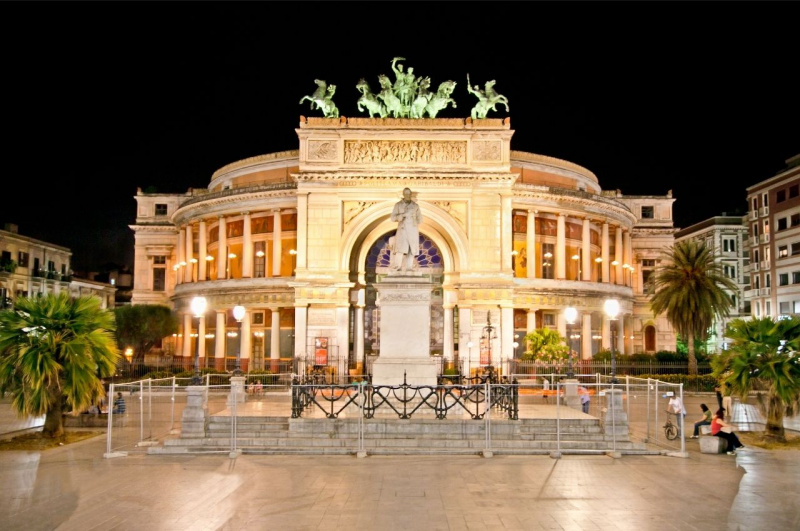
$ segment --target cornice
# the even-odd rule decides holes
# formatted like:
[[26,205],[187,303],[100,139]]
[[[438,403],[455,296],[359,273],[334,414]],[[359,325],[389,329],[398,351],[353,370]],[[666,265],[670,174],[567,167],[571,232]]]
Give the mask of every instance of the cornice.
[[565,160],[547,156],[527,152],[510,150],[510,158],[512,166],[514,161],[538,164],[549,168],[554,167],[573,171],[582,175],[590,179],[594,182],[600,184],[595,174],[589,170],[581,166]]
[[247,167],[256,165],[267,162],[276,162],[280,160],[289,160],[293,158],[299,161],[299,150],[284,151],[260,155],[244,159],[230,163],[218,169],[212,175],[211,182],[219,176],[226,173]]

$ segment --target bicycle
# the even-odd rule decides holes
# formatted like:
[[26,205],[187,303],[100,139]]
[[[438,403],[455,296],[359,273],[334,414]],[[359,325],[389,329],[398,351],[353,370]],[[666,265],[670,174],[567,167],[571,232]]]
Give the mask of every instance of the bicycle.
[[665,424],[663,427],[665,431],[665,435],[668,440],[673,440],[677,438],[679,433],[678,427],[672,420],[672,415],[675,415],[675,413],[670,411],[666,411],[667,415],[667,419]]

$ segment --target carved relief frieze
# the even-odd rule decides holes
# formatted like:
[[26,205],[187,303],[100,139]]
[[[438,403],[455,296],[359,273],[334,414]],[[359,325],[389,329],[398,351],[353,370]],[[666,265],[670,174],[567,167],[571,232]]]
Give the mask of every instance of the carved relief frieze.
[[474,141],[472,145],[473,149],[473,160],[478,161],[500,161],[502,157],[502,143],[498,140],[496,141]]
[[462,229],[466,231],[466,211],[467,207],[465,202],[439,201],[434,201],[433,204],[445,211],[457,222]]
[[466,164],[466,141],[427,141],[405,140],[396,141],[388,140],[351,140],[345,141],[344,152],[344,162],[348,164],[403,164],[407,163],[442,164]]
[[345,201],[343,205],[344,209],[344,224],[347,225],[357,216],[376,203],[373,201]]
[[336,142],[329,140],[308,140],[308,151],[307,158],[308,160],[329,161],[336,160],[337,151]]

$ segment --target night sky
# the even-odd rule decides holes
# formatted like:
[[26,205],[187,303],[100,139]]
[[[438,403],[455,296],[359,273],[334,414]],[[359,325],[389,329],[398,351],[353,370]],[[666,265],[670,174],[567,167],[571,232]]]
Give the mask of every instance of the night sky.
[[800,152],[800,86],[795,81],[799,54],[791,2],[325,2],[14,2],[2,4],[4,152],[0,223],[17,223],[21,234],[72,248],[74,270],[95,269],[108,261],[132,266],[136,187],[174,194],[207,185],[214,170],[234,161],[271,152],[296,149],[299,115],[322,116],[298,100],[314,91],[316,78],[338,85],[334,100],[343,116],[367,116],[356,109],[358,79],[365,78],[376,93],[379,73],[394,79],[390,59],[401,55],[417,75],[430,76],[433,87],[453,79],[458,108],[442,111],[439,117],[466,117],[477,99],[466,92],[466,74],[480,86],[492,78],[511,106],[488,117],[511,117],[512,149],[565,159],[593,171],[604,189],[620,189],[627,195],[663,195],[673,190],[676,227],[684,227],[722,213],[744,213],[747,187],[778,173],[788,158]]

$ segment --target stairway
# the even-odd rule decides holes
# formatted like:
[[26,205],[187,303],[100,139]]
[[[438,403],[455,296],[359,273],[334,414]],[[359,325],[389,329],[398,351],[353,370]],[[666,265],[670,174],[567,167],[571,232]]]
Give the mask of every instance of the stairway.
[[[259,416],[237,417],[236,449],[247,454],[350,455],[359,453],[359,418],[298,418]],[[513,420],[492,418],[488,447],[493,455],[524,455],[547,454],[554,452],[600,454],[614,451],[623,454],[658,454],[641,443],[624,440],[613,441],[603,433],[602,420],[594,419],[560,419],[560,441],[557,433],[558,419],[531,419]],[[363,450],[369,455],[481,455],[488,448],[485,420],[418,418],[404,419],[392,418],[363,419]],[[209,416],[204,438],[167,438],[161,445],[148,448],[148,454],[177,454],[211,452],[227,452],[231,450],[231,416]]]

